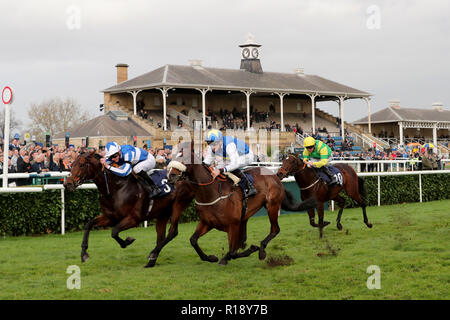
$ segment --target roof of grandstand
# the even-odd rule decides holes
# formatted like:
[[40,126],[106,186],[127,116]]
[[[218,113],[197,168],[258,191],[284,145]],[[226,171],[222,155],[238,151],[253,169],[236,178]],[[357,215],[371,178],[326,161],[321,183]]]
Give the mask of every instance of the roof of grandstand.
[[262,92],[273,92],[277,91],[281,92],[303,94],[312,93],[316,93],[324,95],[347,95],[348,98],[365,97],[371,96],[369,93],[335,82],[316,75],[311,75],[291,73],[266,72],[262,73],[255,73],[240,69],[230,69],[201,67],[174,65],[166,65],[157,69],[103,90],[102,92],[109,93],[125,92],[129,90],[150,89],[158,87],[166,86],[188,88],[207,88],[221,90],[251,90]]
[[[371,115],[371,123],[384,123],[388,122],[411,121],[427,121],[446,122],[450,122],[450,111],[442,109],[438,110],[434,109],[430,109],[400,108],[387,107],[387,108],[381,110],[372,114]],[[355,124],[368,124],[368,116],[353,122]]]

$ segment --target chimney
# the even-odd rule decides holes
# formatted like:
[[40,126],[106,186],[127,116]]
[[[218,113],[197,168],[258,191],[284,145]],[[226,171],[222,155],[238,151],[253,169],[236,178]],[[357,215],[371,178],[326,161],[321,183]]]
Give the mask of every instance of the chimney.
[[128,66],[129,65],[120,63],[115,66],[117,69],[117,84],[119,84],[123,82],[128,80]]
[[189,60],[189,62],[190,66],[191,66],[195,69],[203,69],[202,64],[202,60],[196,59],[191,59],[193,60]]
[[295,70],[294,68],[294,72],[297,76],[301,76],[304,75],[304,68],[296,68]]
[[400,100],[390,100],[389,102],[389,106],[396,109],[400,109]]
[[443,110],[443,103],[441,102],[436,102],[432,104],[432,108],[433,110],[442,112]]

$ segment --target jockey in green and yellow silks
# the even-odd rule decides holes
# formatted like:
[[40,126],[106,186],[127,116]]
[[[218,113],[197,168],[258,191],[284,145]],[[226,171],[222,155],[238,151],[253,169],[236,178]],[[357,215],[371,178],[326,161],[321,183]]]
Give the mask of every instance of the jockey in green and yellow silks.
[[[303,159],[306,165],[310,167],[314,167],[322,170],[329,176],[331,180],[330,185],[337,184],[337,179],[335,175],[330,172],[328,166],[327,167],[329,157],[332,155],[332,151],[330,147],[326,144],[320,140],[316,140],[312,137],[306,137],[304,140],[304,144]],[[311,159],[317,160],[312,162]]]

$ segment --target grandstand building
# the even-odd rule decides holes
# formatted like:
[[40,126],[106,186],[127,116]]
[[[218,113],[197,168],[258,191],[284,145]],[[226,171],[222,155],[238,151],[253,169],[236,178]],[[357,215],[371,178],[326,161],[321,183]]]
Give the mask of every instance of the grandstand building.
[[[239,69],[227,69],[203,66],[201,60],[190,60],[189,65],[172,65],[168,64],[128,80],[128,64],[117,64],[117,84],[103,90],[105,112],[113,110],[122,110],[152,135],[155,141],[170,137],[170,131],[176,128],[181,122],[182,127],[192,131],[194,124],[201,124],[204,130],[209,127],[221,129],[223,120],[220,116],[225,110],[239,115],[239,124],[245,129],[257,129],[268,127],[272,121],[280,125],[280,144],[295,141],[295,134],[288,129],[298,124],[308,133],[315,132],[317,128],[327,127],[344,136],[344,129],[359,130],[344,121],[345,117],[345,101],[349,99],[364,99],[370,111],[370,93],[315,75],[306,74],[303,69],[297,69],[292,73],[271,72],[263,71],[260,56],[260,45],[255,42],[252,36],[240,46],[242,55]],[[339,103],[339,119],[332,116],[316,108],[317,101],[335,101]],[[254,115],[258,113],[268,114],[263,122],[255,121]]]
[[[390,144],[397,144],[404,145],[415,142],[423,144],[423,143],[430,142],[436,146],[442,148],[442,153],[448,153],[448,149],[450,122],[450,111],[444,109],[442,103],[433,103],[431,109],[422,109],[401,107],[399,100],[392,100],[387,108],[381,110],[371,115],[371,127],[372,133],[380,139]],[[360,127],[364,130],[368,130],[369,120],[367,116],[352,123]]]

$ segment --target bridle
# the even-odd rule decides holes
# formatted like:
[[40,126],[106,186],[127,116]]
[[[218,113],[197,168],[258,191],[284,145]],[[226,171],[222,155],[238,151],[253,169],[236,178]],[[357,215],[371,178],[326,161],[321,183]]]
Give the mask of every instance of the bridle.
[[[282,167],[279,168],[279,171],[283,176],[284,177],[288,176],[289,174],[294,175],[304,170],[306,166],[306,164],[307,163],[303,162],[303,166],[299,165],[297,170],[291,173],[287,171],[287,170]],[[297,164],[299,163],[299,159],[296,157],[292,155],[289,155],[288,158],[292,156],[293,157],[294,157]]]
[[[101,173],[99,172],[92,178],[87,178],[88,174],[89,175],[91,168],[90,166],[92,165],[90,160],[88,157],[90,156],[86,156],[84,157],[86,160],[87,174],[82,176],[75,184],[74,182],[74,187],[76,188],[83,184],[87,181],[89,180],[93,180]],[[104,166],[102,166],[102,173],[104,170]],[[68,176],[73,178],[72,175]]]

